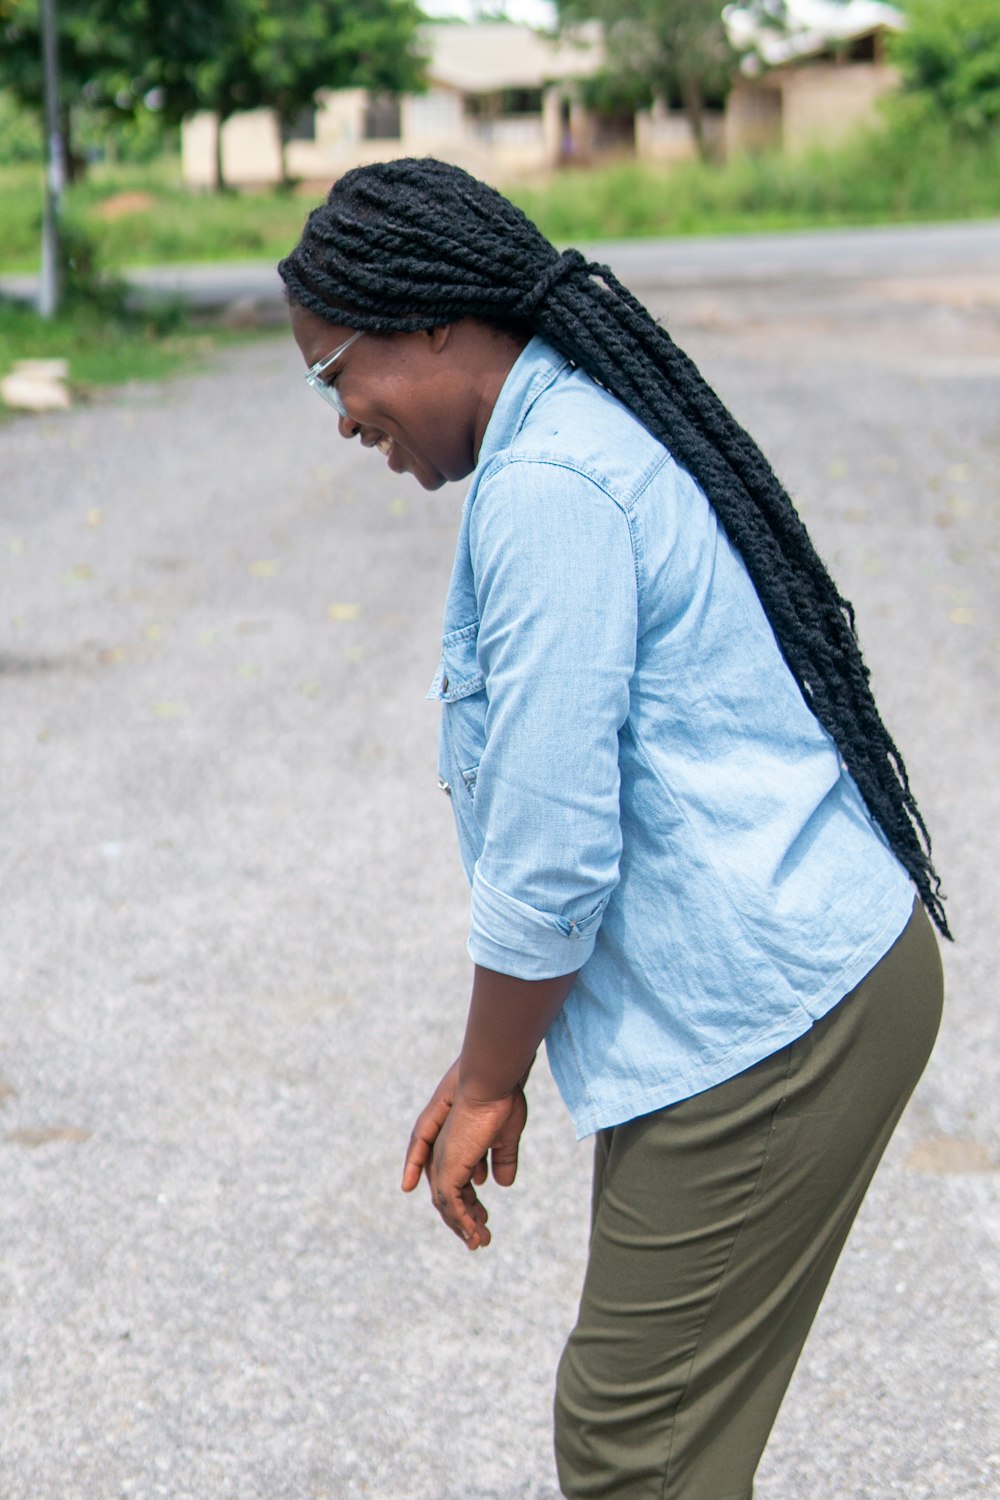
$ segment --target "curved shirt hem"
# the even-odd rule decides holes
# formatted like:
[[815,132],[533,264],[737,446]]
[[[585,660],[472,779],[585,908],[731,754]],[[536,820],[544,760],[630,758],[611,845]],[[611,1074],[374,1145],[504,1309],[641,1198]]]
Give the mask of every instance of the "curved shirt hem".
[[[693,1088],[678,1075],[663,1078],[653,1087],[603,1102],[590,1101],[586,1108],[580,1109],[566,1095],[558,1074],[556,1080],[574,1124],[577,1139],[581,1140],[598,1131],[616,1126],[695,1096],[728,1081],[807,1034],[815,1023],[836,1008],[871,972],[898,939],[910,918],[916,900],[911,886],[904,909],[896,909],[877,935],[855,955],[851,964],[845,969],[842,981],[815,1011],[803,1009],[796,1014],[786,1016],[780,1026],[772,1028],[712,1062],[700,1060],[698,1087]],[[549,1062],[554,1074],[553,1059],[550,1052]]]

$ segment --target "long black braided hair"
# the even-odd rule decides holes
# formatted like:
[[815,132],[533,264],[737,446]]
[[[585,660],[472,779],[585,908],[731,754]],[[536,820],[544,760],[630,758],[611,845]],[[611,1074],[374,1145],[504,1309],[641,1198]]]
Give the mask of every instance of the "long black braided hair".
[[903,759],[880,719],[856,637],[853,607],[836,589],[792,503],[759,448],[737,423],[685,354],[607,267],[588,261],[575,249],[560,254],[528,218],[505,197],[455,166],[429,159],[404,159],[353,169],[337,182],[325,203],[311,213],[298,246],[278,267],[291,300],[328,322],[377,333],[428,329],[471,316],[499,328],[535,331],[624,403],[698,481],[743,560],[805,701],[833,738],[872,815],[913,880],[938,930],[950,938],[927,829],[909,785]]

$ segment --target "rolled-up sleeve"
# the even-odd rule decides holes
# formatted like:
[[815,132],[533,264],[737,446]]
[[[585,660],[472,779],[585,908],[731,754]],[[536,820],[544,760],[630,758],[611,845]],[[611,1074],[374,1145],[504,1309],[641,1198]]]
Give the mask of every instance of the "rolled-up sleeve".
[[469,534],[479,620],[477,651],[487,697],[485,744],[475,783],[475,814],[484,842],[473,876],[470,954],[476,963],[525,979],[549,978],[581,968],[592,952],[604,909],[617,882],[620,853],[618,734],[628,715],[630,683],[635,668],[637,607],[635,554],[628,515],[600,486],[571,467],[547,460],[515,459],[484,476],[475,499]]

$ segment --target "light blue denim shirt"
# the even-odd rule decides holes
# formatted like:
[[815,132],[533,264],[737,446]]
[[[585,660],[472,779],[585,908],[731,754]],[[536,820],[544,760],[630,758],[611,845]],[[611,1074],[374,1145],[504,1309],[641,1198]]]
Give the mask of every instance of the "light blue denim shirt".
[[580,1136],[686,1098],[736,1074],[801,1035],[864,977],[902,931],[912,907],[913,887],[870,818],[832,740],[803,702],[745,569],[696,482],[620,403],[537,338],[511,369],[489,423],[463,513],[445,615],[442,659],[430,695],[442,702],[439,776],[452,795],[461,853],[472,886],[470,956],[484,967],[531,980],[581,971],[546,1040],[550,1066]]

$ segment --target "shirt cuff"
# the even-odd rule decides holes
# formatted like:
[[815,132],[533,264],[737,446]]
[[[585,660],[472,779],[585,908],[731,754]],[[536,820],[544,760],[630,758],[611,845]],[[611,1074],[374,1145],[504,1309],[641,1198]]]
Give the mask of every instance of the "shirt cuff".
[[468,952],[474,962],[493,971],[528,980],[550,979],[580,970],[592,954],[608,896],[581,918],[571,919],[542,912],[493,888],[476,869],[472,889],[471,922]]

